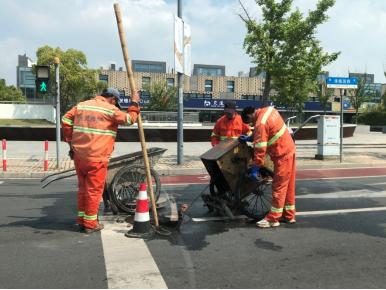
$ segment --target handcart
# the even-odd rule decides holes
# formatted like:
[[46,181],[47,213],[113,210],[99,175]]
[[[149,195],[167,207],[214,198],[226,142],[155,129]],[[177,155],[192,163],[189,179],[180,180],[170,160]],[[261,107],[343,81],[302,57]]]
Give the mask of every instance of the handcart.
[[[248,169],[252,163],[253,152],[253,148],[245,143],[237,140],[225,140],[209,150],[200,157],[211,178],[209,186],[209,191],[202,194],[204,205],[208,207],[209,211],[224,216],[234,219],[237,214],[243,214],[250,218],[257,220],[264,218],[270,209],[272,197],[271,186],[274,168],[272,162],[267,155],[264,167],[260,169],[261,178],[259,181],[253,180],[248,177]],[[321,115],[313,115],[304,122],[294,131],[290,130],[293,138],[297,132],[311,120],[319,117]],[[289,125],[289,120],[295,117],[291,117],[286,121]]]
[[[136,201],[136,197],[138,193],[140,184],[146,181],[146,173],[143,161],[142,151],[136,152],[116,157],[110,159],[103,197],[105,207],[111,207],[114,214],[121,212],[131,214],[135,214]],[[156,201],[157,207],[163,207],[166,201],[160,198],[161,188],[161,182],[158,174],[153,168],[153,167],[166,150],[162,148],[150,148],[147,150],[151,168],[150,170],[152,178],[154,196]],[[67,170],[48,175],[41,179],[43,189],[54,181],[76,176],[75,167]]]

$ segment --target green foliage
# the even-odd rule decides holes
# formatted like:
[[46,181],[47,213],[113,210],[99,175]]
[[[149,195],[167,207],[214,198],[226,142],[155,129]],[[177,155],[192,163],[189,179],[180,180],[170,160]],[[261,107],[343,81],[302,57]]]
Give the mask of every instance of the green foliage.
[[267,100],[271,91],[275,90],[278,96],[276,102],[289,108],[294,108],[301,111],[303,102],[307,100],[310,91],[315,91],[317,84],[317,75],[321,72],[323,67],[337,59],[339,53],[326,54],[315,36],[317,27],[328,19],[326,11],[335,4],[335,0],[319,0],[317,7],[314,11],[310,11],[306,17],[297,9],[291,10],[293,0],[256,0],[257,5],[262,8],[262,20],[259,24],[256,20],[252,19],[243,5],[239,0],[245,14],[240,16],[246,25],[247,33],[244,42],[244,47],[246,51],[253,59],[257,66],[258,73],[262,71],[266,73],[263,96],[263,100]]
[[85,54],[81,51],[73,49],[69,49],[65,52],[58,47],[54,48],[48,46],[38,48],[37,53],[37,65],[51,65],[50,80],[50,95],[56,95],[55,74],[55,69],[53,63],[55,57],[59,57],[60,61],[60,81],[61,109],[62,114],[82,99],[86,99],[91,97],[106,87],[105,83],[98,81],[97,77],[99,73],[99,70],[89,69],[87,66],[87,60]]
[[0,101],[2,101],[24,103],[26,100],[25,96],[22,94],[21,90],[11,85],[12,86],[7,86],[5,80],[1,79],[0,80]]
[[386,111],[369,111],[371,112],[367,112],[360,114],[362,115],[357,116],[357,123],[374,126],[386,126]]
[[160,111],[175,111],[177,107],[177,88],[174,86],[168,86],[166,81],[158,81],[160,82],[155,82],[151,84],[144,87],[144,90],[148,91],[150,95],[150,99],[148,107],[149,110]]
[[328,102],[333,95],[334,93],[334,89],[328,89],[325,81],[320,81],[317,86],[316,89],[316,94],[323,109],[324,113],[326,113],[327,107]]
[[355,119],[359,121],[358,114],[361,107],[363,103],[367,102],[374,97],[374,96],[368,93],[366,86],[366,73],[363,78],[359,78],[358,85],[357,89],[349,92],[348,96],[350,100],[350,102],[352,106],[355,110],[357,118]]

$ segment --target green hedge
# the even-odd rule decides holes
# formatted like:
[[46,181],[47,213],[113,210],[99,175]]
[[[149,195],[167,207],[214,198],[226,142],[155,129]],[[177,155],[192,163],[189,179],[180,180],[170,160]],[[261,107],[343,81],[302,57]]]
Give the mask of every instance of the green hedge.
[[358,116],[358,123],[367,125],[376,126],[386,126],[386,112],[367,112]]

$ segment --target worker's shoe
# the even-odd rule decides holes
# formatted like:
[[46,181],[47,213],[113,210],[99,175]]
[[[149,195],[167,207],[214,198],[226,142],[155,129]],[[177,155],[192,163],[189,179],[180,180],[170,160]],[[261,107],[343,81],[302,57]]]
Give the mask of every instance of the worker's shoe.
[[100,231],[104,228],[104,225],[100,223],[98,223],[98,225],[94,228],[85,228],[85,233],[88,234],[89,234]]
[[290,224],[294,224],[296,223],[296,219],[295,218],[289,219],[282,217],[279,219],[279,222],[284,223]]
[[263,220],[258,221],[256,224],[257,227],[261,228],[265,228],[276,227],[280,226],[280,223],[276,221],[277,222],[271,222],[265,219],[261,219]]

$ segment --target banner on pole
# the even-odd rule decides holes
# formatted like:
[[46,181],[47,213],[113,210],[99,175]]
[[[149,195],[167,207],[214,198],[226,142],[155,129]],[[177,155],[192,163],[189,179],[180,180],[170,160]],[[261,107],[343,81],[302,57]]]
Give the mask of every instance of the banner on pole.
[[188,76],[191,76],[192,69],[191,64],[191,29],[189,25],[185,23],[184,24],[184,52],[184,74]]
[[184,61],[183,48],[184,44],[183,39],[184,29],[184,25],[182,19],[176,16],[175,15],[174,26],[174,62],[175,72],[184,73]]

